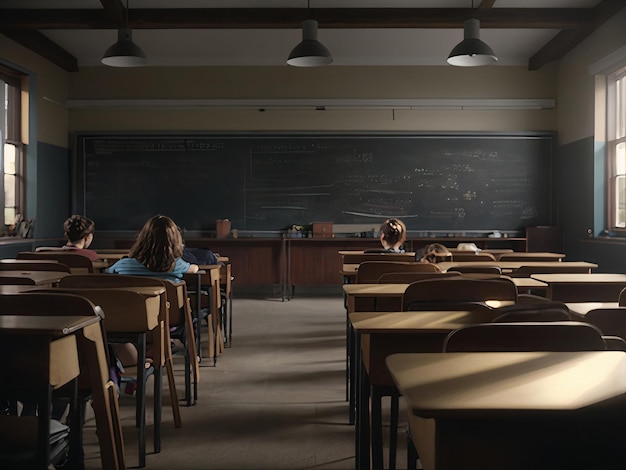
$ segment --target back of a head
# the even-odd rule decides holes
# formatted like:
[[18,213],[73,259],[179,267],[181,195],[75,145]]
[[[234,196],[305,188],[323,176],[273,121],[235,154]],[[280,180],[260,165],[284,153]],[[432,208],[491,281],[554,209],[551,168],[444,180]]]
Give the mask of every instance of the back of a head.
[[416,260],[423,262],[435,263],[445,261],[451,259],[451,253],[448,248],[441,244],[437,243],[433,243],[426,246],[419,250],[416,254]]
[[183,246],[181,234],[177,226],[171,218],[163,215],[156,215],[149,219],[145,224],[138,235],[137,240],[129,252],[129,256],[136,259],[150,270],[157,272],[166,272],[171,270],[177,258],[181,258],[183,251]]
[[398,247],[403,244],[406,239],[406,225],[399,219],[392,218],[387,220],[380,226],[381,238],[381,242],[386,249]]
[[93,220],[81,215],[75,214],[68,218],[64,223],[64,234],[67,240],[72,243],[79,241],[95,231],[95,224]]

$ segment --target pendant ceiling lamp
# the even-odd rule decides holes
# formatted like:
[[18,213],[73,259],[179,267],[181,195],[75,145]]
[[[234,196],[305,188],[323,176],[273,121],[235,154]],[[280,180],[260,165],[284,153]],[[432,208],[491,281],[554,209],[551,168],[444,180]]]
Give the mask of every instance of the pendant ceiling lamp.
[[126,16],[125,27],[118,29],[118,38],[117,42],[108,48],[105,52],[101,62],[107,66],[118,67],[135,67],[144,65],[146,62],[146,56],[142,49],[132,41],[132,31],[128,26],[128,13],[129,9],[127,0],[126,5]]
[[[308,19],[302,22],[302,40],[291,52],[287,61],[288,65],[299,67],[311,67],[327,65],[332,63],[333,59],[331,54],[327,48],[317,40],[318,23],[316,20]],[[307,1],[307,11],[310,6]]]
[[479,38],[480,30],[480,22],[475,17],[464,21],[464,39],[457,45],[452,50],[447,60],[450,65],[468,67],[490,65],[497,63],[498,59],[491,47],[484,42]]

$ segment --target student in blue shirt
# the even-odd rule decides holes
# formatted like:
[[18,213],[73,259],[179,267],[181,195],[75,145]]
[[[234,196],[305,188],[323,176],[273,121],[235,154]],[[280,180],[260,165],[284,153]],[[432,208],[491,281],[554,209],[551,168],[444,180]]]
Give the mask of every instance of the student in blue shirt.
[[109,268],[107,272],[128,275],[142,275],[162,278],[177,282],[182,279],[184,274],[198,272],[198,265],[182,260],[183,250],[183,243],[179,229],[172,219],[163,215],[157,215],[148,220],[140,232],[129,253],[129,257],[121,259]]

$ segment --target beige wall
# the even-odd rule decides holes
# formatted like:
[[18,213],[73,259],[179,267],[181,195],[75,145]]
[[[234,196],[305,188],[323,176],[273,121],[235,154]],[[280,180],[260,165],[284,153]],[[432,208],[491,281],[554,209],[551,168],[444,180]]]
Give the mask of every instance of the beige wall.
[[594,135],[595,97],[595,77],[589,74],[588,67],[620,48],[626,45],[626,9],[624,9],[558,62],[558,124],[560,145],[586,138]]
[[[523,67],[497,67],[466,69],[447,67],[329,67],[312,69],[282,67],[206,67],[115,69],[100,67],[86,68],[70,77],[70,100],[174,99],[409,99],[440,98],[473,99],[480,98],[499,99],[556,98],[556,67],[548,66],[539,71],[529,72]],[[329,109],[324,111],[306,110],[268,109],[263,113],[255,109],[177,108],[130,109],[123,108],[71,109],[70,114],[70,131],[229,131],[541,131],[556,130],[556,110],[457,110]]]
[[66,107],[68,84],[68,73],[44,59],[0,34],[0,59],[19,66],[35,76],[36,80],[35,97],[38,110],[37,117],[37,140],[43,142],[62,147],[68,147],[68,112]]

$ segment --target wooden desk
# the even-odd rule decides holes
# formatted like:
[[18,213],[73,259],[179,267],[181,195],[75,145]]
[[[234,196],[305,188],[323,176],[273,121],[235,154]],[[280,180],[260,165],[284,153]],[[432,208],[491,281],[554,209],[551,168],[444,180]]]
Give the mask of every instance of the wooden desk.
[[[0,395],[5,397],[26,398],[39,403],[39,414],[37,421],[36,468],[47,469],[50,457],[50,446],[49,442],[50,426],[51,390],[56,390],[77,378],[80,372],[76,333],[84,328],[100,321],[98,316],[83,317],[79,316],[47,316],[9,315],[1,314],[0,319],[0,352],[3,358],[2,373],[3,379],[0,385]],[[70,449],[70,454],[74,460],[80,453],[81,449]],[[75,438],[70,438],[70,442],[77,442]],[[69,429],[73,433],[81,431]]]
[[577,468],[623,469],[626,453],[623,441],[626,431],[626,354],[620,351],[600,351],[596,352],[530,352],[400,354],[387,357],[387,366],[400,392],[406,399],[413,439],[425,470],[443,470],[465,468],[488,470],[547,470]]
[[52,271],[0,271],[0,278],[20,278],[31,279],[37,286],[57,284],[63,277],[70,275],[69,273]]
[[188,293],[190,297],[195,295],[195,304],[192,309],[196,319],[196,330],[195,328],[197,352],[199,361],[202,361],[202,350],[200,333],[201,328],[203,301],[203,296],[208,299],[208,306],[211,317],[209,324],[209,357],[213,357],[214,364],[216,364],[217,356],[223,349],[223,342],[221,334],[220,309],[221,305],[221,298],[219,290],[221,265],[200,265],[200,269],[197,273],[185,274],[183,277],[187,285]]
[[[549,267],[554,265],[555,261],[527,261],[522,260],[518,261],[506,261],[470,262],[441,262],[436,265],[443,271],[453,271],[455,266],[471,265],[475,265],[479,266],[483,265],[488,266],[497,266],[501,268],[504,273],[509,272],[513,272],[523,266],[540,267]],[[593,269],[597,268],[598,264],[581,261],[563,261],[558,263],[561,267],[566,266]]]
[[548,284],[547,293],[548,298],[569,302],[604,301],[618,301],[620,291],[626,287],[626,274],[595,273],[587,274],[563,273],[561,274],[532,274],[532,278],[539,280]]
[[619,308],[619,302],[567,302],[566,305],[569,309],[571,314],[577,317],[583,322],[586,314],[591,310],[597,309],[614,308]]
[[[359,393],[355,401],[356,413],[356,449],[357,461],[356,468],[369,468],[370,452],[372,468],[383,469],[383,449],[381,403],[382,396],[391,396],[397,401],[397,391],[385,363],[386,357],[391,354],[403,352],[441,352],[444,340],[448,333],[467,324],[489,322],[496,316],[490,312],[444,311],[428,311],[408,312],[362,312],[350,314],[349,319],[355,332],[354,367],[360,373],[353,375]],[[395,439],[390,439],[391,454],[395,456]],[[391,429],[391,436],[395,437],[396,429]]]
[[494,253],[497,260],[500,260],[500,257],[504,256],[518,259],[522,262],[526,258],[530,258],[530,259],[539,257],[545,259],[546,262],[550,260],[558,262],[563,260],[567,256],[563,253],[545,252],[507,252],[505,253]]

